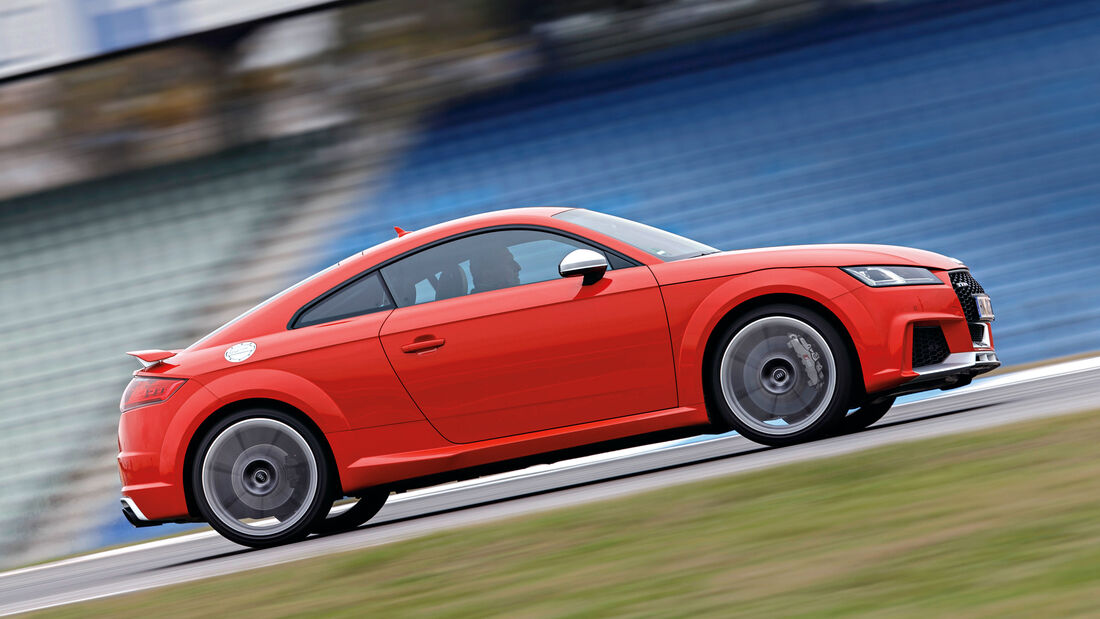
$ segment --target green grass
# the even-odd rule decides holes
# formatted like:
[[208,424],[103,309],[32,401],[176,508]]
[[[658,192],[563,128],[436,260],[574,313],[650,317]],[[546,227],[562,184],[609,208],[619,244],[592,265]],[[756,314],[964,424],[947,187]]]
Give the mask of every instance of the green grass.
[[463,529],[366,550],[52,610],[48,616],[362,616],[652,616],[656,617],[846,615],[901,616],[1056,616],[1100,614],[1100,415],[1093,413],[877,449],[856,454],[671,488],[631,497]]

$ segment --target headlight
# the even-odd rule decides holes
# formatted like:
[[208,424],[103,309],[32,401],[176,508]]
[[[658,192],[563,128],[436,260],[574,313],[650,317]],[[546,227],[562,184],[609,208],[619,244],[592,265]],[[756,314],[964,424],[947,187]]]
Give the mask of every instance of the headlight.
[[938,278],[928,269],[917,267],[889,266],[861,266],[857,267],[842,267],[843,270],[867,285],[874,287],[886,287],[891,286],[914,285],[943,284],[944,282]]

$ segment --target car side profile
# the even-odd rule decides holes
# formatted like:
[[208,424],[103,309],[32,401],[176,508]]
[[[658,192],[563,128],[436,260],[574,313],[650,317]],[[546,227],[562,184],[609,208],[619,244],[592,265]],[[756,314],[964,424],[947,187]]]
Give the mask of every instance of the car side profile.
[[[228,539],[258,548],[356,527],[375,515],[391,493],[640,443],[732,430],[765,445],[781,446],[865,428],[882,417],[900,394],[957,387],[1000,365],[992,341],[990,299],[961,262],[929,251],[882,245],[819,245],[724,251],[626,219],[581,209],[541,207],[507,210],[459,219],[399,236],[354,255],[285,290],[183,350],[130,352],[143,363],[122,396],[118,454],[124,515],[136,526],[203,520]],[[331,509],[344,496],[360,499],[346,511]]]

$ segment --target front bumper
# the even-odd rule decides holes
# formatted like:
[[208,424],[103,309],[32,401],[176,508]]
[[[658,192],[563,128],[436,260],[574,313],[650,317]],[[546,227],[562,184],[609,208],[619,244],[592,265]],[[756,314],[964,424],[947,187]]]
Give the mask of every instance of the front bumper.
[[[936,357],[928,358],[929,349],[916,350],[918,338],[914,337],[913,370],[917,377],[895,389],[894,395],[936,388],[949,389],[969,384],[975,376],[988,372],[1000,366],[1000,361],[993,346],[991,322],[995,319],[990,299],[981,286],[965,268],[942,273],[941,278],[952,287],[965,321],[968,338],[960,338],[959,320],[942,321],[934,326],[924,326],[925,332],[938,330],[937,336],[945,346]],[[947,345],[942,334],[945,328],[953,328],[953,347]]]
[[994,347],[990,316],[980,315],[976,306],[962,306],[963,294],[952,285],[950,271],[936,272],[945,285],[903,286],[885,288],[859,287],[833,300],[845,313],[845,322],[852,336],[860,359],[866,396],[869,400],[936,389],[947,389],[967,385],[974,377],[999,367],[1000,361]]
[[951,353],[942,362],[913,369],[922,378],[931,378],[964,374],[977,375],[994,369],[1000,365],[996,352],[991,349],[989,350],[957,353]]
[[869,399],[873,400],[939,389],[944,390],[958,388],[969,384],[975,376],[991,371],[1001,365],[994,350],[957,353],[952,353],[941,363],[923,367],[917,369],[918,376],[896,387],[874,394]]

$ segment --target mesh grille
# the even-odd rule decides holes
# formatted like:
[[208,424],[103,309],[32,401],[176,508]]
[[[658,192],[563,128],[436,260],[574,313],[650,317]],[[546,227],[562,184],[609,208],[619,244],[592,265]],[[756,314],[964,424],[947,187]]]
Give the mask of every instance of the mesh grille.
[[914,327],[914,333],[912,366],[916,368],[942,362],[949,354],[949,348],[941,328],[937,327]]
[[969,271],[964,269],[964,270],[949,271],[950,280],[966,317],[969,322],[977,322],[980,318],[977,307],[972,295],[976,294],[980,294],[985,292],[981,285],[972,276]]
[[972,342],[980,342],[983,340],[985,333],[984,326],[980,323],[969,323],[969,329],[971,337]]

